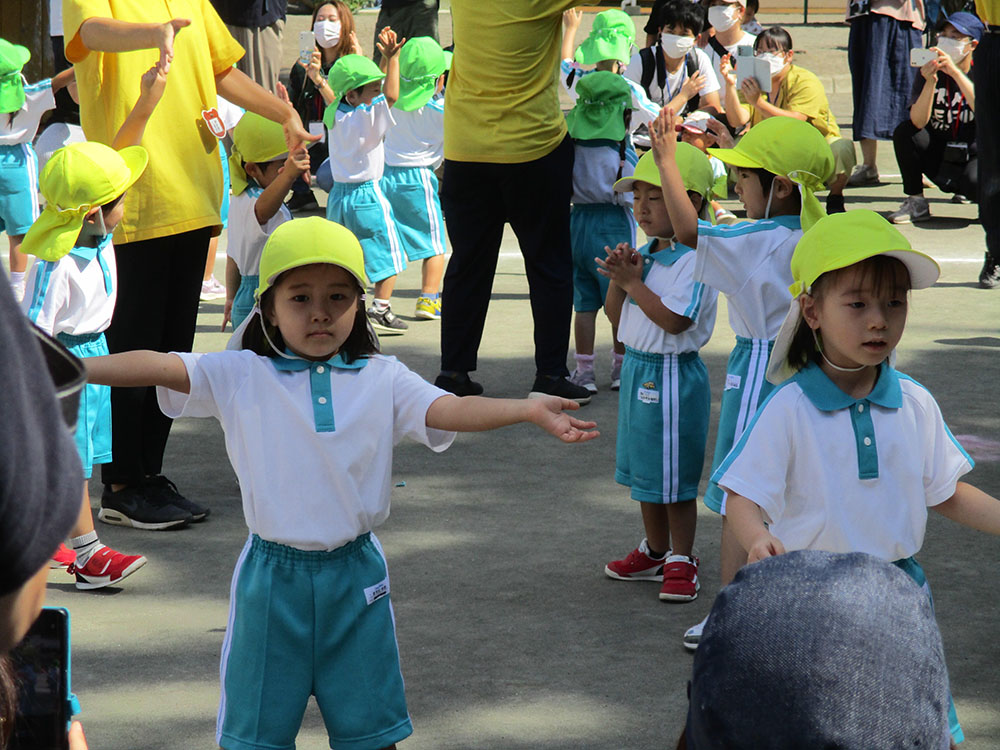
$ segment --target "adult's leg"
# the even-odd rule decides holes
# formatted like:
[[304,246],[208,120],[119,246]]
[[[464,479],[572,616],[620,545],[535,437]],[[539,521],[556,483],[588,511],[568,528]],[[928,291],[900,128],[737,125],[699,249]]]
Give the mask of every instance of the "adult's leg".
[[511,166],[446,160],[441,201],[452,252],[444,278],[442,302],[441,353],[442,371],[469,372],[477,368],[477,356],[490,299],[505,219],[501,194],[496,181]]
[[569,375],[566,365],[572,310],[572,263],[570,233],[570,207],[574,153],[572,140],[567,136],[557,148],[541,159],[517,165],[506,172],[501,183],[507,215],[518,240],[525,262],[534,327],[535,361],[537,375],[563,377]]
[[[1000,263],[1000,144],[996,135],[1000,130],[1000,37],[993,34],[986,34],[973,54],[976,74],[976,132],[978,171],[979,216],[986,235],[986,260],[980,276],[981,285],[987,287],[995,286],[1000,279],[995,270]],[[990,280],[990,269],[994,280]]]
[[932,138],[930,132],[925,128],[918,129],[908,118],[895,129],[893,136],[893,144],[896,158],[903,182],[904,193],[908,196],[918,196],[923,194],[922,174],[935,174],[940,164],[943,145],[934,148],[935,153],[931,153]]

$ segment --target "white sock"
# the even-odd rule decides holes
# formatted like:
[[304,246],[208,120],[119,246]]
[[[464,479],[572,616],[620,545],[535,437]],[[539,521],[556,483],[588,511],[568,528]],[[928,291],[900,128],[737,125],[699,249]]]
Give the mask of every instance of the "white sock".
[[595,354],[587,355],[575,353],[576,369],[581,372],[586,372],[593,371]]
[[10,274],[10,278],[11,284],[16,284],[23,285],[25,281],[26,272],[15,272],[11,271]]
[[390,308],[390,301],[386,299],[373,298],[373,306],[375,310],[379,312],[383,312]]
[[104,545],[100,543],[96,530],[83,535],[71,538],[70,543],[76,554],[76,563],[77,567],[84,567],[92,556],[101,549]]

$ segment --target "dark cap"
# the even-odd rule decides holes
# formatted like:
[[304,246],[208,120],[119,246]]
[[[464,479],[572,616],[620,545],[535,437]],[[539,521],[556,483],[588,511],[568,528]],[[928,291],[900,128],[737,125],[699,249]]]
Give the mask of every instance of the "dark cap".
[[981,20],[970,12],[959,11],[952,14],[945,18],[945,22],[951,25],[962,34],[967,36],[978,42],[985,31],[985,26]]
[[686,742],[691,750],[722,749],[731,750],[821,748],[868,750],[875,748],[917,748],[933,750],[948,746],[948,681],[941,639],[928,596],[908,575],[890,563],[862,553],[842,554],[799,550],[748,565],[719,593],[707,622],[694,659]]

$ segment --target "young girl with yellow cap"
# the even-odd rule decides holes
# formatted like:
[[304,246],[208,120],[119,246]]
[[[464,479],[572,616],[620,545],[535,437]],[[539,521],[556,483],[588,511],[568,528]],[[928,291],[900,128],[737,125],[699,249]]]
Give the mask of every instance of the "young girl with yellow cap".
[[455,431],[480,431],[529,420],[567,443],[595,438],[594,425],[562,413],[578,405],[560,398],[505,400],[454,396],[424,381],[394,358],[379,355],[364,308],[364,255],[358,239],[344,227],[317,216],[284,223],[271,234],[263,250],[255,309],[234,334],[227,351],[205,354],[130,352],[87,361],[91,380],[116,386],[156,385],[161,408],[167,415],[215,417],[222,423],[229,455],[239,481],[250,536],[234,572],[229,623],[222,654],[222,695],[216,741],[223,748],[292,747],[310,694],[316,697],[333,746],[370,750],[391,747],[411,733],[400,671],[385,559],[373,531],[389,514],[393,445],[406,436],[441,452],[452,443]]
[[[613,579],[631,581],[662,581],[659,598],[666,601],[692,601],[699,591],[698,560],[693,555],[697,510],[695,503],[704,462],[710,406],[708,374],[698,352],[710,339],[715,323],[717,291],[694,280],[695,249],[678,241],[665,206],[659,171],[649,151],[637,163],[633,177],[616,181],[615,190],[634,192],[636,219],[650,240],[638,253],[626,243],[619,244],[604,260],[596,259],[602,273],[610,280],[604,309],[626,347],[620,388],[615,480],[630,488],[630,496],[640,504],[645,539],[625,558],[607,563],[604,573]],[[701,216],[711,217],[710,195],[714,179],[707,157],[690,144],[678,144],[676,158],[685,189],[684,200]]]
[[[822,134],[806,122],[784,117],[768,118],[750,130],[734,148],[708,148],[708,153],[736,168],[736,191],[750,220],[716,227],[699,220],[690,207],[673,157],[677,147],[673,113],[667,108],[649,130],[664,186],[664,199],[679,240],[696,248],[695,278],[727,296],[730,325],[736,335],[736,344],[728,360],[713,467],[718,466],[770,390],[764,378],[768,355],[790,300],[787,288],[790,283],[789,261],[802,231],[825,214],[814,194],[833,173],[833,156]],[[747,559],[723,520],[721,550],[721,578],[725,586]],[[722,491],[710,482],[703,501],[710,509],[720,513],[724,499]],[[704,621],[686,631],[683,642],[688,649],[696,649]]]
[[[766,373],[776,387],[712,477],[727,493],[724,514],[750,562],[798,549],[867,553],[895,563],[930,593],[923,570],[913,557],[923,545],[929,507],[955,522],[1000,535],[1000,502],[959,479],[973,468],[973,462],[949,430],[932,395],[917,382],[893,368],[893,354],[905,328],[909,290],[931,287],[940,275],[936,261],[912,248],[907,240],[881,216],[865,209],[823,218],[801,237],[791,260],[792,302],[776,341]],[[962,735],[952,706],[950,717],[953,742],[961,742]]]
[[42,115],[56,106],[54,94],[74,79],[73,69],[65,70],[52,78],[28,85],[21,71],[31,56],[28,48],[0,39],[0,231],[7,232],[9,244],[10,281],[17,301],[23,299],[28,260],[21,247],[25,233],[38,216],[38,159],[32,146]]
[[[112,234],[124,212],[124,194],[142,174],[149,159],[140,143],[146,122],[162,95],[167,79],[155,67],[142,76],[139,99],[114,140],[118,151],[96,142],[73,143],[53,153],[42,172],[39,185],[47,205],[24,239],[24,249],[38,258],[28,274],[28,293],[21,304],[29,319],[48,334],[56,336],[74,355],[83,358],[108,354],[104,332],[111,323],[117,296],[117,276]],[[118,583],[147,563],[145,557],[120,553],[101,544],[94,526],[87,481],[91,477],[93,465],[111,461],[111,419],[110,388],[89,383],[82,394],[75,438],[83,466],[85,479],[79,517],[70,535],[71,551],[62,545],[53,559],[75,576],[77,589],[97,589]],[[108,523],[123,524],[123,515],[114,508],[102,508],[98,517]],[[155,529],[158,519],[146,519]]]

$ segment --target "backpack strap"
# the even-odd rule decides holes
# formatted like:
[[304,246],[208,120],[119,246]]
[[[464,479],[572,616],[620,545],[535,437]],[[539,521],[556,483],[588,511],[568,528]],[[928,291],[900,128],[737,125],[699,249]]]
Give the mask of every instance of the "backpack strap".
[[[691,78],[694,74],[698,72],[698,64],[693,51],[685,55],[685,63],[686,77]],[[684,115],[696,109],[698,100],[700,95],[696,92],[685,104],[678,114]]]
[[731,53],[719,42],[716,36],[713,35],[709,37],[709,44],[712,48],[718,55],[721,58]]
[[657,43],[655,51],[657,81],[661,91],[661,105],[664,105],[663,96],[663,92],[666,85],[667,73],[666,68],[665,57],[661,46]]
[[627,108],[624,113],[624,122],[626,132],[619,145],[619,153],[620,161],[619,166],[615,180],[616,182],[622,178],[624,167],[626,163],[626,158],[628,143],[630,135],[632,110]]
[[652,50],[649,48],[644,48],[640,50],[640,59],[642,67],[640,78],[640,84],[648,96],[651,100],[650,85],[653,79],[655,65]]

